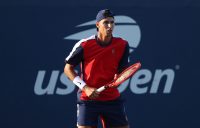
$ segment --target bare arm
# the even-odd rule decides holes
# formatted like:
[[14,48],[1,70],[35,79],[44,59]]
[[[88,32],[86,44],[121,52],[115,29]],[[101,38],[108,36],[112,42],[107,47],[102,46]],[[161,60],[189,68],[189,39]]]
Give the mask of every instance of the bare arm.
[[66,64],[64,68],[64,72],[67,77],[72,81],[74,80],[74,79],[77,75],[77,74],[74,69],[74,66],[69,64]]
[[[77,74],[74,69],[74,66],[69,64],[66,64],[64,70],[65,75],[71,80],[73,81],[74,79],[77,75]],[[84,90],[86,94],[89,98],[94,99],[98,97],[99,97],[99,93],[95,91],[97,89],[95,88],[90,87],[87,85],[85,85],[82,90]]]

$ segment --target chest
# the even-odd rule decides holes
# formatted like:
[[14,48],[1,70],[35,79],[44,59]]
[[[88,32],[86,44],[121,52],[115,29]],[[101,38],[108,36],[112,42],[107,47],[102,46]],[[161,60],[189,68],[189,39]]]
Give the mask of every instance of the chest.
[[89,44],[84,47],[84,61],[92,61],[97,60],[105,62],[112,61],[119,61],[121,58],[123,54],[124,50],[125,49],[123,44],[122,43],[114,42],[116,43],[112,43],[108,46],[104,47],[97,45],[99,44],[93,43]]

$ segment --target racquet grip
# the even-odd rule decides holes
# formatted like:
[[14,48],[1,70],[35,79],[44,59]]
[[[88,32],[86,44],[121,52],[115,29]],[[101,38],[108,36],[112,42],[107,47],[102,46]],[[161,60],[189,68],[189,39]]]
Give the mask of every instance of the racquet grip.
[[101,92],[105,90],[106,88],[107,87],[103,86],[101,87],[96,90],[97,92]]

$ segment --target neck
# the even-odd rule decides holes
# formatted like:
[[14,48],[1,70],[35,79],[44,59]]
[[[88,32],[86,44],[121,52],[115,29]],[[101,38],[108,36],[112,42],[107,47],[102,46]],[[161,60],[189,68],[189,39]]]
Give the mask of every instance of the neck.
[[97,37],[100,42],[106,44],[110,42],[112,38],[112,34],[111,36],[103,36],[102,34],[98,33]]

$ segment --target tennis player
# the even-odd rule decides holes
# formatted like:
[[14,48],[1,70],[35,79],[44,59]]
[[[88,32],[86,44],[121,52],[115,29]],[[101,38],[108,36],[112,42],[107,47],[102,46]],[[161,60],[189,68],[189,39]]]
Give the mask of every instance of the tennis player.
[[[85,39],[83,39],[76,43],[68,57],[66,59],[66,64],[64,70],[69,79],[73,81],[73,83],[79,87],[78,96],[77,109],[77,128],[97,128],[98,123],[98,119],[101,118],[103,127],[106,128],[129,128],[129,126],[124,106],[124,101],[120,95],[119,91],[115,88],[109,88],[100,93],[95,90],[106,84],[114,79],[124,68],[128,67],[129,46],[128,42],[118,37],[113,37],[112,33],[114,28],[115,24],[114,14],[108,9],[103,10],[99,11],[96,17],[96,21],[97,33]],[[81,77],[74,71],[75,66],[81,64]]]

